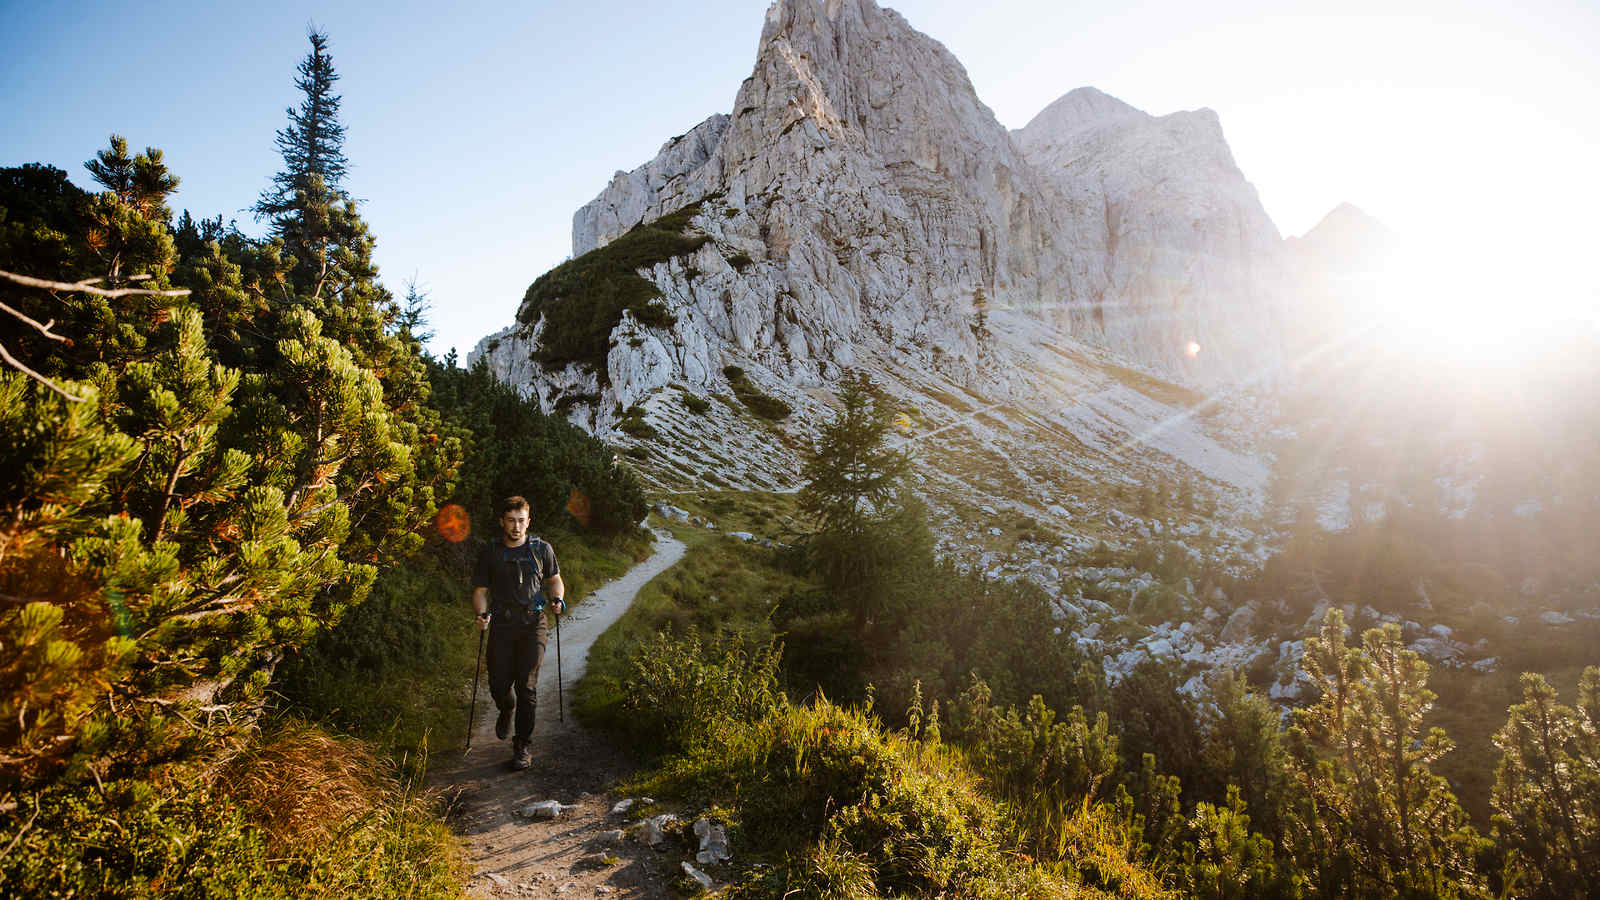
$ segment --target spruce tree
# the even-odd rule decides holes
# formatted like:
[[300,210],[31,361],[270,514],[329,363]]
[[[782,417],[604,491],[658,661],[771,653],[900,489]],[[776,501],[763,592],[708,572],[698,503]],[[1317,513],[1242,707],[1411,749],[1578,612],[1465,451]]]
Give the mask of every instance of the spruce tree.
[[339,118],[341,97],[332,91],[338,77],[327,49],[328,38],[325,32],[314,29],[308,34],[312,49],[299,65],[295,86],[304,95],[298,107],[287,108],[289,124],[277,133],[276,143],[284,161],[284,169],[274,176],[272,187],[263,192],[254,209],[258,218],[271,218],[275,228],[281,228],[285,219],[298,212],[301,205],[295,195],[309,191],[312,178],[320,178],[326,191],[343,198],[343,181],[349,163],[343,151],[345,128]]
[[892,422],[891,409],[874,395],[867,376],[857,373],[842,380],[839,397],[842,406],[837,416],[823,424],[803,467],[804,484],[797,497],[800,509],[813,517],[818,529],[809,542],[813,558],[826,584],[840,602],[854,612],[858,633],[864,633],[870,619],[892,611],[894,588],[887,576],[906,560],[898,558],[908,542],[914,543],[915,523],[900,522],[897,514],[906,505],[897,501],[902,479],[910,467],[910,456],[886,445]]

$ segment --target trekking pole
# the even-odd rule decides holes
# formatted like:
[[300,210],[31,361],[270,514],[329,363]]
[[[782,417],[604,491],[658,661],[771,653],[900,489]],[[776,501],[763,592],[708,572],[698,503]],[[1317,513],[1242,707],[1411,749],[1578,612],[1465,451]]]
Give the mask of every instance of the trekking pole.
[[486,631],[480,627],[480,640],[478,646],[477,662],[475,665],[473,686],[467,731],[466,744],[464,752],[470,751],[471,740],[475,718],[475,707]]
[[555,613],[558,681],[558,720],[564,723],[564,696],[562,680],[561,665],[560,614]]

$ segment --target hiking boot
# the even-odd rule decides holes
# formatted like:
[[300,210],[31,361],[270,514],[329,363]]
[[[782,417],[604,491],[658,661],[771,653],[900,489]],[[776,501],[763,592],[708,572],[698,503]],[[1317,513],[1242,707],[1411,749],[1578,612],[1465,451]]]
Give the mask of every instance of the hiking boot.
[[531,766],[533,757],[531,742],[523,741],[517,741],[514,747],[514,753],[510,765],[513,770],[525,770]]
[[495,732],[497,739],[504,740],[509,736],[513,719],[514,709],[507,709],[499,711],[495,726]]

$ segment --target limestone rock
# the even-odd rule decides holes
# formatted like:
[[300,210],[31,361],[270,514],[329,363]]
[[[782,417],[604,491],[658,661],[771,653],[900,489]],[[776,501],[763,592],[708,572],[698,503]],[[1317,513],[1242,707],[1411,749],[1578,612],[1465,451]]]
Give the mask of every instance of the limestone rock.
[[518,809],[517,813],[525,818],[544,819],[555,819],[567,814],[579,807],[575,805],[565,805],[556,800],[547,800],[526,805]]
[[726,831],[723,826],[714,823],[703,816],[694,823],[693,832],[699,840],[699,850],[696,856],[696,861],[703,865],[714,864],[731,859]]
[[[1031,444],[1009,432],[1069,433],[1092,453],[1120,455],[1131,439],[1224,484],[1241,504],[1262,497],[1266,467],[1261,457],[1216,441],[1207,423],[1177,414],[1183,400],[1159,399],[1139,387],[1150,375],[1202,383],[1253,373],[1276,358],[1269,297],[1281,245],[1208,110],[1153,117],[1094,90],[1073,91],[1015,134],[1000,126],[951,52],[872,0],[780,0],[768,10],[752,70],[729,109],[665,143],[656,158],[616,178],[573,218],[574,254],[601,248],[632,227],[698,202],[690,229],[708,240],[694,252],[641,269],[674,319],[669,327],[648,326],[625,313],[613,328],[606,360],[592,370],[576,364],[548,371],[531,361],[546,323],[511,327],[481,341],[471,354],[529,397],[605,440],[642,450],[640,471],[659,488],[701,481],[708,472],[735,489],[794,489],[801,443],[833,408],[829,388],[848,368],[871,374],[890,395],[921,412],[906,430],[966,440],[1040,470],[1084,465],[1058,441]],[[751,384],[793,410],[781,423],[754,422],[724,371],[735,364]],[[638,408],[661,437],[638,440],[620,429],[622,411]],[[1051,502],[1037,515],[1060,531],[1070,517],[1103,512]],[[1005,417],[1004,406],[1027,413],[999,430],[975,419]],[[945,475],[931,471],[925,490],[947,487]],[[1182,351],[1189,340],[1202,346],[1193,360]]]
[[671,813],[664,813],[641,822],[637,834],[638,840],[645,845],[652,847],[657,847],[666,839],[669,828],[678,822],[678,817]]
[[1282,287],[1280,235],[1233,159],[1215,112],[1206,109],[1153,117],[1093,88],[1079,88],[1058,99],[1014,135],[1026,158],[1057,190],[1070,239],[1063,248],[1071,269],[1084,274],[1074,301],[1092,300],[1103,341],[1121,355],[1197,381],[1237,380],[1278,359],[1274,303]]
[[714,884],[714,880],[704,872],[698,869],[687,861],[679,863],[684,874],[700,885],[702,890],[710,890]]

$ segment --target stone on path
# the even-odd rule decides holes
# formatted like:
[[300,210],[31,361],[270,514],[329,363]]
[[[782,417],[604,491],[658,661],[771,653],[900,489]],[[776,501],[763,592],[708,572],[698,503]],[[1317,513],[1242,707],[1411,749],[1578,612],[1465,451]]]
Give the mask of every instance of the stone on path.
[[641,843],[654,847],[662,843],[666,836],[665,831],[666,827],[677,822],[678,818],[675,814],[666,813],[644,821],[640,826],[638,836]]
[[544,819],[555,819],[578,808],[576,805],[565,805],[555,800],[546,800],[525,806],[517,810],[517,814],[527,818]]
[[714,882],[712,878],[704,872],[696,868],[686,860],[681,863],[682,869],[686,875],[701,885],[702,888],[708,890],[713,886]]

